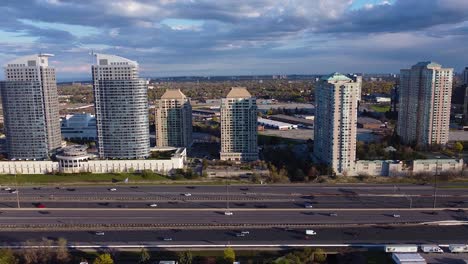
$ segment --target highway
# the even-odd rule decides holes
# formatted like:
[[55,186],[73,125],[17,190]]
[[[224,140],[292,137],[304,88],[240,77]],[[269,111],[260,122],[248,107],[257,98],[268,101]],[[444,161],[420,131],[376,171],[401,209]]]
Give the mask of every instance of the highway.
[[[64,237],[74,244],[82,243],[104,245],[124,243],[145,243],[167,245],[173,243],[188,244],[222,244],[231,241],[242,243],[307,243],[311,240],[318,243],[344,243],[413,242],[459,243],[467,240],[468,226],[468,189],[466,185],[438,189],[436,208],[433,211],[433,187],[425,185],[343,185],[333,186],[311,185],[190,186],[138,186],[118,184],[106,186],[40,187],[21,187],[18,194],[21,209],[17,209],[17,195],[4,187],[0,192],[0,243],[12,244],[31,239]],[[245,237],[237,237],[235,229],[252,229],[252,233]],[[313,228],[319,235],[306,238],[303,231]],[[105,230],[105,236],[96,236],[95,231]],[[225,215],[227,205],[234,215]],[[163,240],[167,235],[172,241]]]

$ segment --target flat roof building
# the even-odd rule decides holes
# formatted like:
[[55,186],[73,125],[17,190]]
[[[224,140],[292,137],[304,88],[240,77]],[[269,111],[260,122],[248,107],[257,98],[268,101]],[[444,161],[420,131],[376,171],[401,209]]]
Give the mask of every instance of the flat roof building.
[[54,55],[46,54],[39,54],[21,57],[9,62],[5,66],[5,81],[1,82],[0,86],[4,119],[4,129],[7,139],[7,150],[9,159],[48,159],[55,150],[61,146],[60,120],[58,106],[58,99],[56,82],[55,69],[48,65],[48,58]]
[[94,115],[88,114],[82,113],[84,114],[79,114],[67,115],[62,119],[61,124],[61,132],[64,139],[70,140],[74,139],[81,140],[89,140],[93,141],[97,139],[97,134],[96,119]]
[[92,65],[93,87],[96,116],[99,155],[101,158],[124,159],[140,159],[148,157],[150,144],[149,139],[148,105],[147,90],[147,85],[145,80],[139,78],[137,62],[128,59],[113,55],[101,54],[94,54],[96,60],[94,65]]
[[361,88],[361,77],[354,79],[339,73],[334,73],[327,76],[323,76],[317,84],[315,91],[316,108],[314,134],[314,157],[320,162],[332,167],[335,172],[339,174],[350,174],[355,170],[356,151],[357,121],[357,111]]
[[400,74],[399,103],[399,109],[397,129],[397,133],[404,144],[415,144],[423,147],[427,147],[433,144],[440,144],[445,145],[449,139],[449,130],[453,72],[453,68],[442,68],[442,66],[433,62],[419,62],[410,69],[402,69]]

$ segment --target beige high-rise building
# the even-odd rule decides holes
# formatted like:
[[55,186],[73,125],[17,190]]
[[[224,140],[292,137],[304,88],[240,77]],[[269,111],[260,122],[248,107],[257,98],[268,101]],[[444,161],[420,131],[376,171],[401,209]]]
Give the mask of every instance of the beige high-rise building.
[[402,69],[400,75],[400,94],[397,133],[400,137],[403,143],[410,144],[415,144],[423,147],[427,147],[433,144],[447,144],[449,136],[449,129],[453,72],[453,68],[442,68],[439,64],[432,62],[419,62],[410,69]]
[[9,62],[5,66],[5,81],[0,83],[4,118],[4,129],[6,137],[8,157],[12,159],[22,159],[39,160],[48,159],[55,150],[61,147],[61,139],[59,109],[56,81],[55,69],[48,64],[48,58],[54,55],[49,54],[39,54],[21,57]]
[[257,111],[256,98],[251,95],[245,87],[233,87],[226,97],[222,99],[221,106],[221,149],[220,156],[221,160],[238,161],[236,162],[253,161],[258,160],[257,131]]
[[174,147],[184,147],[189,148],[192,144],[192,108],[190,103],[190,99],[185,96],[179,89],[169,89],[162,95],[161,99],[156,101],[156,114],[155,118],[156,132],[156,146],[161,147],[171,146]]
[[340,174],[349,174],[354,171],[356,156],[356,142],[358,99],[360,98],[361,86],[361,80],[360,76],[347,76],[339,73],[335,73],[330,75],[322,77],[318,83],[315,90],[315,107],[316,111],[314,137],[314,157],[320,162],[328,165],[333,168],[334,172]]

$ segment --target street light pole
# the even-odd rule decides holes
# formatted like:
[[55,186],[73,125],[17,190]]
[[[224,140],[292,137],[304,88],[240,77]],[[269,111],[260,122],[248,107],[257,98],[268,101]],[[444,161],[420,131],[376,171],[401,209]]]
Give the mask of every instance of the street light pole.
[[437,208],[436,207],[437,197],[437,181],[438,171],[439,157],[437,157],[436,165],[436,169],[434,177],[434,185],[433,202],[433,209]]
[[16,191],[17,205],[18,210],[20,207],[19,192],[17,180],[17,175],[15,172],[15,186],[16,184],[15,189]]

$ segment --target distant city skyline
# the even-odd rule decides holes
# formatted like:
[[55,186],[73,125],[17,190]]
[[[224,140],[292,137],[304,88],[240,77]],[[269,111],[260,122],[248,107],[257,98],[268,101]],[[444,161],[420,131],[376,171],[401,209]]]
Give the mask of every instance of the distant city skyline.
[[[417,61],[435,61],[461,72],[468,63],[468,55],[465,44],[468,40],[468,0],[298,0],[227,0],[223,1],[191,0],[152,1],[146,0],[117,0],[111,1],[91,0],[86,2],[57,0],[25,0],[21,1],[1,1],[0,6],[0,65],[4,64],[14,58],[29,54],[52,53],[57,55],[50,60],[51,66],[57,69],[57,80],[90,80],[91,51],[122,56],[140,62],[140,75],[151,77],[174,76],[194,76],[296,74],[325,74],[336,71],[346,73],[398,73],[400,69]],[[5,79],[1,72],[0,79]]]

